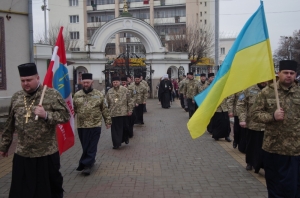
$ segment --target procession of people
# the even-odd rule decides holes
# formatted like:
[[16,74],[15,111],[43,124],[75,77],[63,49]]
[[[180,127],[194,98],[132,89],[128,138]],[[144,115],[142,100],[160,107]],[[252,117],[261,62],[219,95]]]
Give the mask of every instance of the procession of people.
[[[285,60],[280,62],[276,86],[271,82],[260,82],[246,89],[225,98],[217,108],[207,127],[207,131],[216,142],[223,138],[228,142],[232,142],[233,149],[238,148],[240,152],[245,153],[246,170],[253,170],[257,173],[264,168],[269,197],[300,197],[299,187],[300,175],[299,169],[300,159],[300,130],[300,86],[295,82],[298,63],[294,61]],[[44,98],[41,93],[43,88],[39,80],[36,65],[32,63],[18,65],[22,90],[14,94],[11,101],[10,113],[2,134],[0,145],[0,155],[6,158],[15,130],[20,134],[13,162],[10,197],[63,197],[63,180],[60,170],[60,162],[55,133],[55,128],[58,124],[67,122],[70,118],[66,104],[58,91],[48,87]],[[82,89],[74,93],[74,111],[77,118],[77,130],[82,149],[82,153],[76,170],[87,176],[91,174],[93,166],[96,160],[97,148],[101,133],[102,119],[107,129],[111,128],[112,149],[118,150],[125,145],[130,144],[130,138],[134,138],[133,129],[135,124],[144,125],[144,115],[149,92],[149,87],[138,72],[133,76],[113,76],[111,81],[112,87],[104,94],[93,87],[93,73],[83,73],[82,78]],[[201,74],[200,80],[195,80],[193,72],[188,72],[178,83],[176,79],[170,79],[168,74],[164,74],[158,86],[158,98],[163,109],[170,109],[175,98],[179,99],[181,108],[188,113],[187,118],[191,118],[198,108],[195,96],[207,89],[214,80],[215,73]],[[277,110],[274,89],[277,86],[281,108]],[[30,184],[28,190],[21,187],[25,183]],[[44,105],[39,105],[37,101],[44,99]],[[232,128],[230,122],[230,117],[234,118],[234,123]],[[234,137],[233,143],[230,137],[231,132]],[[38,120],[31,119],[36,115]]]

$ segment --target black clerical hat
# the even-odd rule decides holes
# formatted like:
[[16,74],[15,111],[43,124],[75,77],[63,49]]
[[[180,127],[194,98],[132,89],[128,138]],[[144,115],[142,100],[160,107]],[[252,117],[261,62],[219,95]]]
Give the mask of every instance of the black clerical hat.
[[208,78],[214,76],[214,73],[208,73]]
[[188,72],[187,75],[194,75],[193,72]]
[[18,66],[18,70],[19,70],[20,77],[24,77],[31,76],[38,74],[36,64],[34,63],[24,63],[26,64],[22,64]]
[[135,73],[134,78],[140,78],[142,76],[140,74],[136,74]]
[[[118,76],[114,76],[113,78],[112,76],[112,81],[120,81],[120,77]],[[127,79],[126,80],[127,82]]]
[[87,80],[85,79],[89,80],[92,80],[92,74],[90,73],[83,73],[82,76],[82,80]]
[[206,77],[206,74],[203,73],[199,76],[203,77]]
[[283,60],[279,62],[279,71],[284,70],[292,70],[296,72],[297,72],[297,62],[293,60]]
[[123,77],[122,76],[121,81],[127,81],[127,77]]

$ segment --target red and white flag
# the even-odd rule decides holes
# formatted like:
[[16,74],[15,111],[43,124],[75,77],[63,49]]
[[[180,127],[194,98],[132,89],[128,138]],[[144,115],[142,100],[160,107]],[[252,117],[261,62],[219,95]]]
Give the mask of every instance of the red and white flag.
[[62,33],[63,31],[63,27],[61,27],[59,32],[54,50],[50,64],[44,79],[44,83],[43,84],[55,89],[60,92],[61,95],[64,99],[66,103],[71,117],[68,123],[60,124],[56,127],[57,138],[59,150],[60,155],[74,145],[75,140],[74,115],[74,110],[73,106],[72,95],[67,66],[66,56],[63,37]]

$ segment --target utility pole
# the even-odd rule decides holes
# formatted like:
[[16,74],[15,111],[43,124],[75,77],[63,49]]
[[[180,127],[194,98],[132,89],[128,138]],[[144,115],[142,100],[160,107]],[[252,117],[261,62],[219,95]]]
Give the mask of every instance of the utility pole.
[[129,66],[130,62],[129,57],[129,47],[127,43],[126,46],[126,56],[125,63],[127,71],[127,75],[129,75]]
[[219,0],[215,0],[215,65],[218,66],[219,64]]
[[29,0],[28,3],[28,16],[29,32],[29,56],[30,56],[29,58],[31,63],[35,62],[34,61],[33,43],[33,25],[32,8],[32,0]]
[[44,36],[45,38],[45,42],[48,42],[47,34],[47,30],[46,15],[46,11],[50,9],[47,9],[46,0],[42,1],[44,2],[44,5],[41,6],[42,11],[44,11],[44,22],[45,28],[44,26],[45,30],[45,34]]

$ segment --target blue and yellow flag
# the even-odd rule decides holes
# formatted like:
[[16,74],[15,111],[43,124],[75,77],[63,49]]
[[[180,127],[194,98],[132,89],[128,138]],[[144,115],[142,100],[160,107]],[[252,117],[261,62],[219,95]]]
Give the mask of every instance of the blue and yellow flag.
[[187,126],[193,139],[203,135],[209,123],[217,108],[225,98],[235,93],[245,89],[255,84],[275,78],[273,61],[272,56],[268,32],[264,11],[263,2],[261,4],[257,11],[252,15],[243,28],[237,38],[221,66],[214,80],[208,88],[194,98],[199,107],[189,121]]

